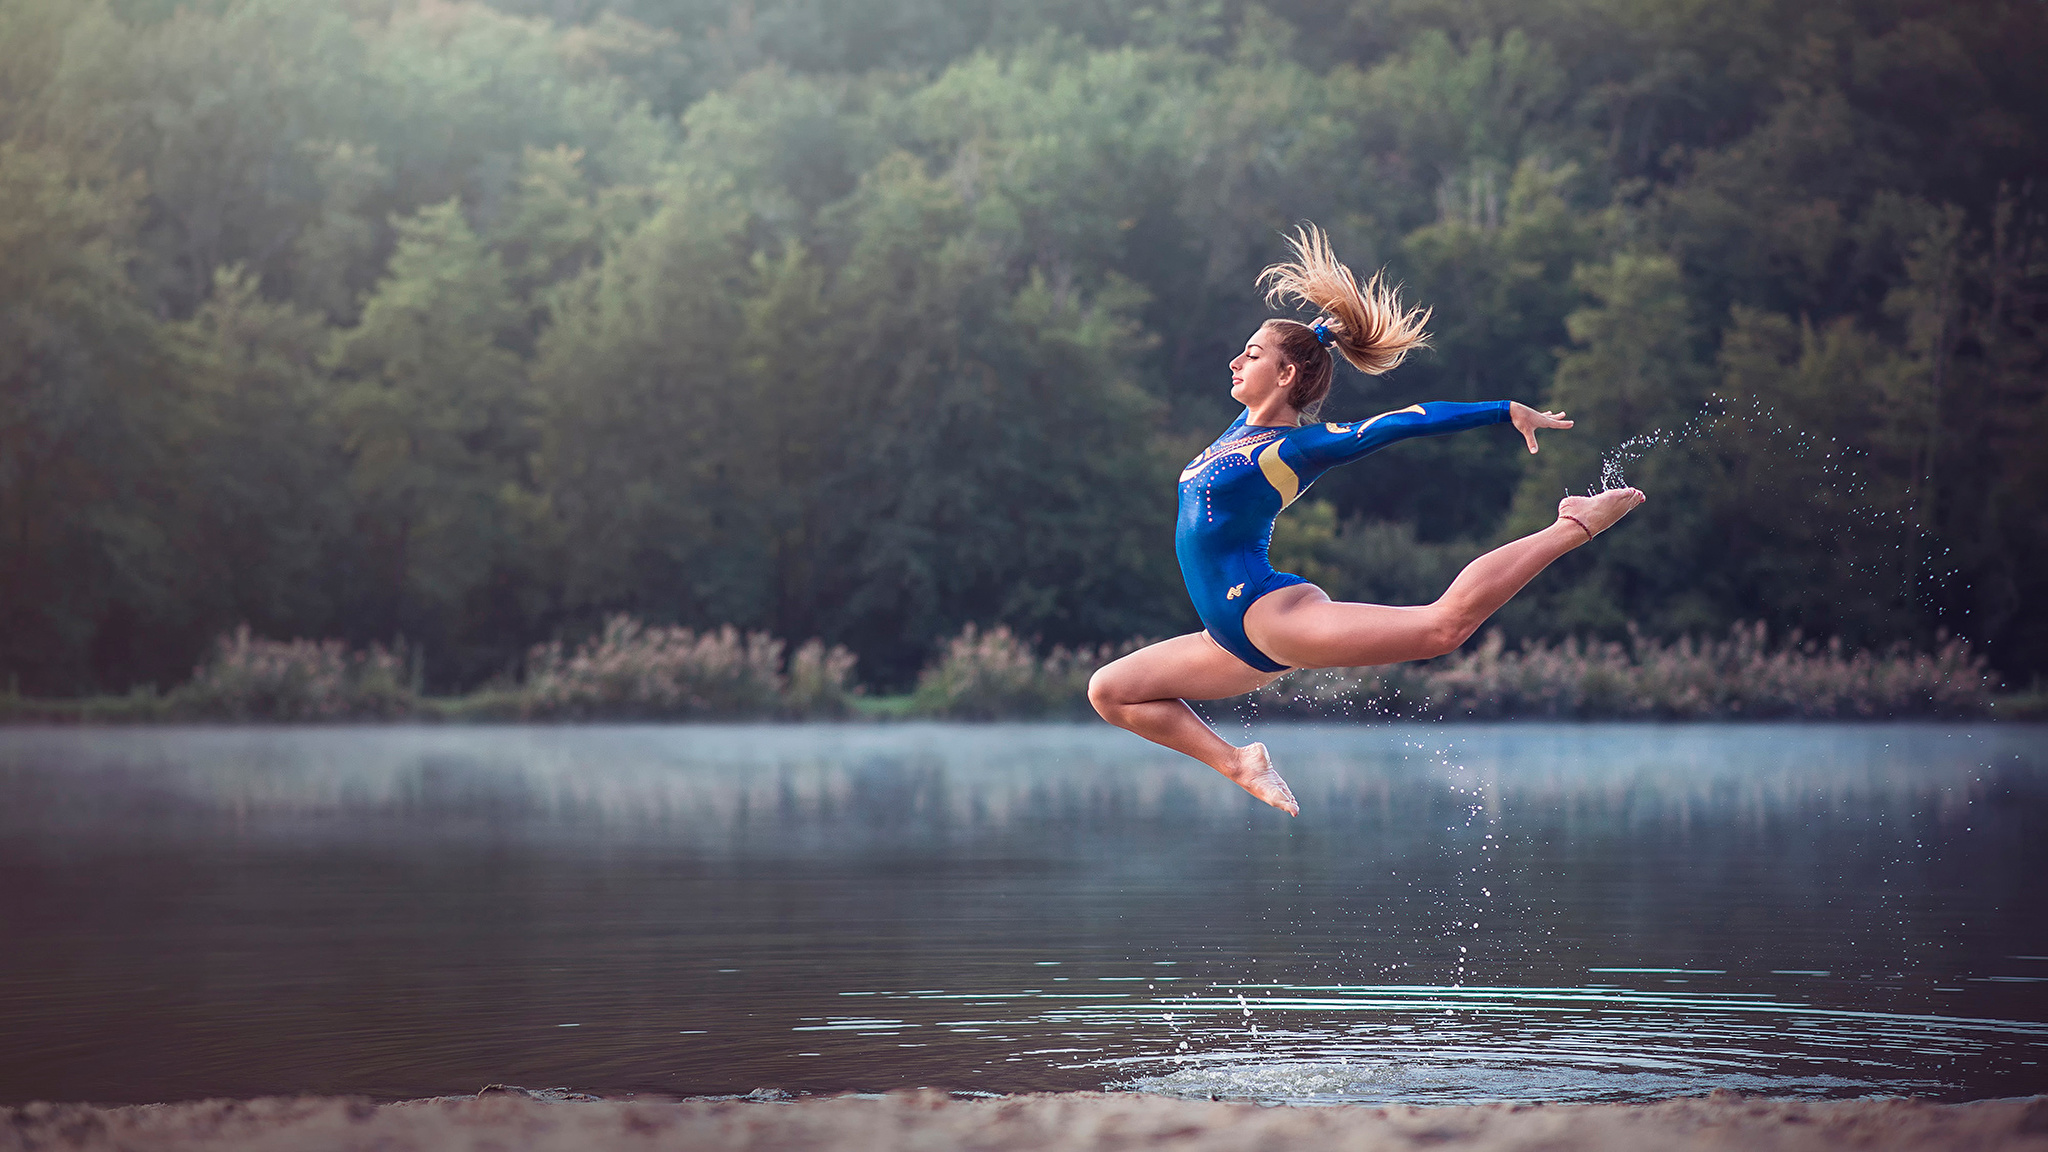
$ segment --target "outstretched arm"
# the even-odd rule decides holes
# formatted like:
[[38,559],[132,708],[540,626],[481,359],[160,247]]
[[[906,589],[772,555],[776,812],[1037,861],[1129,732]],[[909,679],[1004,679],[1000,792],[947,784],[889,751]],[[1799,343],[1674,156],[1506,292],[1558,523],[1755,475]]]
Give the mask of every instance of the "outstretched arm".
[[1355,423],[1329,423],[1304,429],[1290,437],[1290,447],[1300,455],[1300,466],[1320,470],[1354,461],[1389,444],[1411,437],[1446,434],[1495,423],[1509,422],[1522,434],[1531,452],[1537,451],[1535,435],[1538,428],[1571,428],[1572,422],[1561,413],[1540,412],[1514,401],[1467,403],[1433,401],[1386,413]]
[[1444,434],[1510,420],[1510,402],[1463,403],[1434,401],[1380,414],[1363,421],[1348,423],[1327,423],[1304,428],[1287,437],[1290,454],[1299,454],[1299,467],[1319,471],[1356,460],[1395,441],[1419,436]]

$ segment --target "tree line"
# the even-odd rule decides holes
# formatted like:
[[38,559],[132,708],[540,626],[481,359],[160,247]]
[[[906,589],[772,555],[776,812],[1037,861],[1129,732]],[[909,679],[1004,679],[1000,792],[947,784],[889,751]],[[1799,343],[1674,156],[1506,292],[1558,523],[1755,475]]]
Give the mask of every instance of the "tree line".
[[1353,417],[1426,399],[1512,398],[1569,409],[1580,424],[1533,457],[1486,433],[1409,443],[1332,474],[1282,519],[1275,559],[1349,597],[1424,600],[1481,547],[1546,520],[1557,496],[1621,474],[1654,497],[1619,533],[1563,561],[1501,618],[1516,636],[1719,633],[1740,619],[1866,645],[1961,634],[2019,680],[2048,665],[2048,484],[2048,187],[2048,17],[2036,2],[1404,0],[847,0],[8,0],[0,6],[0,671],[25,693],[68,694],[182,680],[212,637],[246,622],[257,634],[408,643],[440,690],[504,676],[537,641],[588,636],[609,613],[848,645],[869,683],[901,685],[969,622],[1074,647],[1193,628],[1171,555],[1172,477],[1232,416],[1224,363],[1265,313],[1252,282],[1295,220],[1321,222],[1356,268],[1385,267],[1434,312],[1435,348],[1383,379],[1343,372],[1329,411]]

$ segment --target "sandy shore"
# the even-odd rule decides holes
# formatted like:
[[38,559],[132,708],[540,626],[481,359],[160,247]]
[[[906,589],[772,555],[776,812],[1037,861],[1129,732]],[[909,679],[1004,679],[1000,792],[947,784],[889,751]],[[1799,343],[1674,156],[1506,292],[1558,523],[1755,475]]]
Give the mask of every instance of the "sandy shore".
[[1145,1095],[1077,1093],[965,1101],[934,1092],[811,1099],[786,1104],[733,1100],[672,1102],[548,1100],[516,1092],[381,1105],[352,1098],[283,1098],[107,1108],[42,1104],[0,1110],[0,1150],[119,1150],[125,1152],[304,1150],[610,1152],[646,1150],[932,1150],[1106,1152],[1111,1149],[1232,1150],[1574,1150],[1578,1152],[1801,1152],[1812,1149],[2048,1151],[2048,1096],[1945,1106],[1903,1099],[1806,1103],[1722,1094],[1643,1105],[1493,1105],[1468,1107],[1304,1108],[1187,1101]]

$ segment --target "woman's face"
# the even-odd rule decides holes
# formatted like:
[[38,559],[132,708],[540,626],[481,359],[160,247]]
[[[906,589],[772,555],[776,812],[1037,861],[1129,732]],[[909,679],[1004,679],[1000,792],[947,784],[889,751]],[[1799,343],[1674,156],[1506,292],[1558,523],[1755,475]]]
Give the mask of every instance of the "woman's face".
[[1233,399],[1248,406],[1255,406],[1290,387],[1297,375],[1297,367],[1286,362],[1280,350],[1277,336],[1268,327],[1261,327],[1248,340],[1243,351],[1230,362]]

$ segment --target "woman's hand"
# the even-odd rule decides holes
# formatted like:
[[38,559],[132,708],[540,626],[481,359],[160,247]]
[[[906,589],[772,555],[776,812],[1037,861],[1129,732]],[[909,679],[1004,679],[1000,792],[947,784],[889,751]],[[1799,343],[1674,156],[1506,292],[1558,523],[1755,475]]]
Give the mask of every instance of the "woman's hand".
[[1573,422],[1561,412],[1539,412],[1518,402],[1510,401],[1510,422],[1523,435],[1531,455],[1539,451],[1535,433],[1538,428],[1565,429],[1573,428]]

